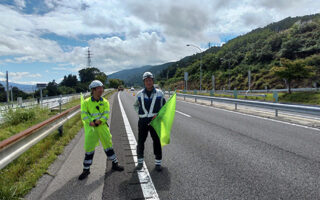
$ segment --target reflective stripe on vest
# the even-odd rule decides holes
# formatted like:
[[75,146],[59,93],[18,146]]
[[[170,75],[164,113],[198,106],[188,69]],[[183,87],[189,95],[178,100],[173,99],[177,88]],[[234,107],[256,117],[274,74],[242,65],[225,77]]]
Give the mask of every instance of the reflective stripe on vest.
[[144,112],[144,114],[138,116],[141,118],[149,117],[153,117],[153,116],[157,115],[157,113],[153,113],[153,111],[157,96],[158,96],[159,93],[160,94],[156,89],[156,93],[152,93],[151,97],[152,99],[151,105],[148,113],[147,111],[144,104],[144,100],[145,94],[142,92],[141,100],[142,108]]

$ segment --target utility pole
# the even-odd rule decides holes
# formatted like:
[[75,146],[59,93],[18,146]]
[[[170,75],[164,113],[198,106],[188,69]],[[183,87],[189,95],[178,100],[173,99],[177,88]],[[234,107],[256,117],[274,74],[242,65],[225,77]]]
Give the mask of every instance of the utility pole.
[[229,71],[228,76],[228,89],[230,90],[231,89],[230,82],[230,62],[228,59],[228,67]]
[[14,100],[13,95],[13,88],[14,87],[10,86],[11,96],[11,102],[13,103]]
[[200,52],[200,93],[202,89],[202,52],[201,48],[195,45],[191,44],[187,44],[186,46],[188,47],[191,46],[198,49]]
[[184,72],[184,76],[185,86],[185,90],[187,90],[188,74],[188,72]]
[[251,85],[251,70],[249,70],[248,73],[248,90],[250,93]]
[[200,93],[202,89],[202,51],[200,51]]
[[8,104],[10,100],[9,97],[9,89],[8,76],[8,71],[6,71],[6,84],[7,96],[7,100]]
[[215,77],[216,76],[212,75],[212,90],[215,91]]

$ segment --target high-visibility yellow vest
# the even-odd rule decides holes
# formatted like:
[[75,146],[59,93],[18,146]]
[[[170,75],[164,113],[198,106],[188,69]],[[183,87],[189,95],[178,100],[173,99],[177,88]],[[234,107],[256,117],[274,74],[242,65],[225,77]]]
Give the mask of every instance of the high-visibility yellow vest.
[[97,101],[92,97],[88,97],[90,98],[85,99],[83,104],[81,108],[81,118],[86,124],[90,124],[90,122],[94,122],[93,121],[98,119],[102,121],[102,123],[107,124],[107,121],[109,117],[110,109],[108,100],[107,100],[102,97],[101,97],[99,101]]

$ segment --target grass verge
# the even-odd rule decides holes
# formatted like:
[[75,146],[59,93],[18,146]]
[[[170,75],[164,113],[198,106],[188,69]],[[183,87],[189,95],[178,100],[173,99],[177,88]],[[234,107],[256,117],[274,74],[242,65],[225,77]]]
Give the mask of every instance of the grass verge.
[[[3,113],[4,122],[0,124],[0,141],[4,140],[18,133],[51,117],[59,113],[59,110],[51,110],[45,107],[43,108],[38,107],[40,106],[35,106],[35,107],[27,109],[23,108],[18,108],[14,110],[12,109],[8,110],[8,112]],[[71,101],[63,105],[62,106],[63,111],[73,107],[79,104],[80,102],[80,98],[73,98]]]

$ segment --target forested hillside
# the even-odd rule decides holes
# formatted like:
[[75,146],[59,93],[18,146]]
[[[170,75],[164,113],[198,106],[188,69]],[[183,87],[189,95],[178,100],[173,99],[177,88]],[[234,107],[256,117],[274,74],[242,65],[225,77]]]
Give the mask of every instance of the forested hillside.
[[[320,14],[291,18],[287,18],[279,22],[271,24],[263,28],[257,29],[231,40],[221,47],[213,47],[202,53],[202,72],[203,74],[202,89],[212,89],[211,78],[215,74],[216,82],[216,89],[228,89],[230,80],[230,89],[248,89],[248,70],[251,70],[251,89],[278,88],[287,88],[290,82],[291,87],[311,87],[316,84],[320,85]],[[160,73],[159,82],[162,86],[179,89],[183,89],[183,79],[185,71],[189,73],[188,89],[199,89],[200,63],[200,53],[174,63]]]

